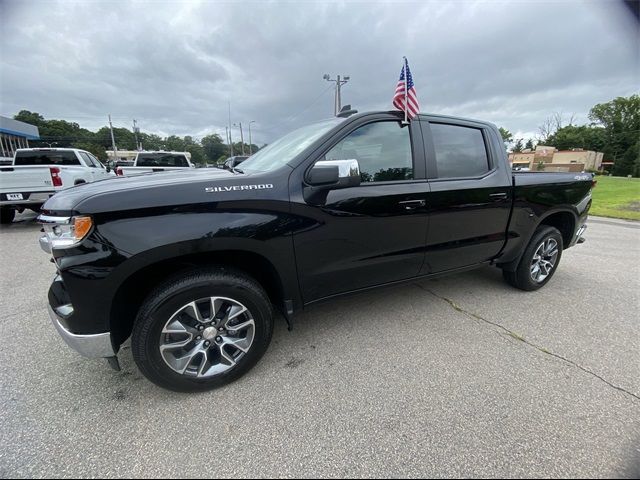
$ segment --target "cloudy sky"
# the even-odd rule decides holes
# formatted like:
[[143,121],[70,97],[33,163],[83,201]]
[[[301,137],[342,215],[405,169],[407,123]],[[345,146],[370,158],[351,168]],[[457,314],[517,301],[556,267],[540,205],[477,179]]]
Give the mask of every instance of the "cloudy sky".
[[544,0],[526,1],[375,2],[351,1],[328,2],[292,1],[213,2],[133,1],[40,2],[0,0],[1,43],[0,48],[0,114],[10,117],[22,109],[36,111],[48,118],[64,118],[94,130],[105,124],[109,112],[117,126],[129,126],[135,117],[144,132],[200,136],[213,132],[224,134],[230,100],[232,123],[255,121],[252,127],[254,143],[269,142],[299,124],[333,115],[332,85],[322,79],[323,73],[349,75],[352,79],[343,89],[343,101],[360,110],[389,109],[404,54],[408,57],[423,111],[460,115],[492,121],[522,136],[535,135],[538,126],[552,113],[575,114],[578,122],[586,122],[591,105],[638,92],[640,85],[640,36],[636,19],[624,4],[615,0],[585,1]]

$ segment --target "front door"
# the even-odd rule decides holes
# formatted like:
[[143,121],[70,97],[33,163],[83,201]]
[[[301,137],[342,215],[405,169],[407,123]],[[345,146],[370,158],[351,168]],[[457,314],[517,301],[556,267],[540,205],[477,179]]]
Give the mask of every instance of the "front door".
[[[309,202],[300,195],[292,194],[292,213],[308,222],[308,227],[293,236],[299,277],[305,303],[332,295],[417,276],[423,263],[427,226],[426,197],[430,186],[425,178],[424,156],[419,123],[414,121],[411,126],[403,125],[394,115],[388,115],[386,120],[354,125],[353,129],[333,140],[316,160],[358,159],[362,181],[361,186],[329,191],[321,201]],[[412,149],[412,138],[417,141]]]

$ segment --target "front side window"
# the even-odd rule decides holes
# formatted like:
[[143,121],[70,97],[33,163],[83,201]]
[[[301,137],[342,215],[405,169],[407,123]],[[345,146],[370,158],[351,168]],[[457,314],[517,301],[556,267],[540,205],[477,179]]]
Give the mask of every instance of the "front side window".
[[101,161],[100,160],[90,153],[87,152],[87,154],[91,159],[96,167],[101,168],[105,168]]
[[93,168],[97,168],[97,165],[95,164],[94,163],[88,154],[84,152],[79,152],[80,155],[85,162],[87,166]]
[[481,129],[454,125],[430,123],[435,150],[438,178],[450,178],[475,177],[483,175],[490,170],[486,148]]
[[413,179],[413,165],[409,127],[395,121],[369,123],[352,132],[331,149],[325,156],[325,160],[337,160],[356,159],[359,163],[362,182],[396,181]]

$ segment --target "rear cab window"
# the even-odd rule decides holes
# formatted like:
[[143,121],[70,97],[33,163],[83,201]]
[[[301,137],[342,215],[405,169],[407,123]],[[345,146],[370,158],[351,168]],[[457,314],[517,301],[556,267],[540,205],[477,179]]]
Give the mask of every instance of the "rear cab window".
[[76,156],[75,152],[71,151],[17,151],[15,158],[14,165],[18,166],[33,165],[58,165],[65,166],[80,165],[80,161]]
[[136,166],[141,167],[188,167],[189,165],[185,155],[177,154],[157,154],[139,154],[137,159]]
[[449,179],[479,177],[488,173],[491,169],[484,136],[482,129],[467,126],[439,123],[429,123],[435,151],[435,160],[437,171],[437,178]]

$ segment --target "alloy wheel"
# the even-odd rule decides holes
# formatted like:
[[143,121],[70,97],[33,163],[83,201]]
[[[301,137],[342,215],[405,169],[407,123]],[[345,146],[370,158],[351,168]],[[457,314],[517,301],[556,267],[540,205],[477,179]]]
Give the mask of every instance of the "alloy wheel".
[[178,374],[199,378],[211,377],[231,370],[252,346],[255,334],[255,322],[249,310],[239,301],[225,297],[210,297],[196,300],[184,305],[172,315],[163,327],[159,347],[161,355],[166,364]]
[[543,282],[551,273],[557,261],[559,252],[558,247],[558,242],[553,238],[547,238],[540,244],[534,253],[530,268],[530,272],[532,280],[538,283]]

